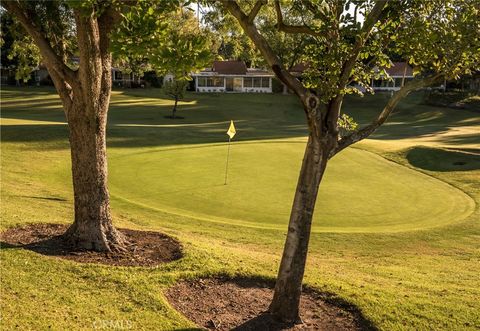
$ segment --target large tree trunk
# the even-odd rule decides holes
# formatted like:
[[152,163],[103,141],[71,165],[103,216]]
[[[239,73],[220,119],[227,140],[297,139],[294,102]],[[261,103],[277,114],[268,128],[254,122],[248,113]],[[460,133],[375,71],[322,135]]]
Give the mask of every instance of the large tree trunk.
[[75,208],[75,217],[74,222],[64,235],[76,249],[81,249],[101,251],[121,251],[125,242],[124,238],[113,226],[109,203],[109,195],[107,184],[106,125],[108,104],[100,105],[93,111],[86,111],[86,105],[80,96],[76,96],[74,103],[68,113],[68,120],[70,132],[70,139]]
[[312,132],[309,137],[297,186],[290,218],[287,236],[284,249],[273,298],[269,308],[270,312],[282,320],[288,322],[301,322],[299,314],[299,304],[302,288],[302,282],[305,268],[313,214],[320,182],[323,176],[328,160],[329,148],[324,145],[325,139],[321,139]]
[[113,226],[109,203],[109,195],[107,184],[106,125],[112,84],[111,75],[111,54],[109,50],[109,33],[113,23],[112,12],[105,12],[97,18],[93,15],[85,15],[76,11],[75,15],[80,61],[78,72],[78,87],[71,92],[70,98],[71,102],[65,101],[67,118],[70,131],[70,137],[72,168],[72,174],[75,202],[75,217],[74,222],[64,235],[76,249],[83,249],[110,252],[124,250],[125,239]]
[[[1,4],[15,16],[33,39],[40,50],[42,57],[62,101],[70,131],[70,138],[75,208],[75,221],[65,234],[75,248],[102,251],[122,250],[125,240],[113,227],[109,204],[109,195],[107,187],[107,166],[105,136],[106,125],[111,89],[111,71],[110,34],[122,17],[115,6],[100,6],[102,11],[96,12],[97,6],[73,8],[76,35],[78,43],[79,66],[78,70],[71,69],[66,63],[65,45],[61,39],[54,44],[50,42],[48,35],[36,21],[36,8],[25,6],[28,2],[8,1]],[[52,21],[53,26],[62,22]]]

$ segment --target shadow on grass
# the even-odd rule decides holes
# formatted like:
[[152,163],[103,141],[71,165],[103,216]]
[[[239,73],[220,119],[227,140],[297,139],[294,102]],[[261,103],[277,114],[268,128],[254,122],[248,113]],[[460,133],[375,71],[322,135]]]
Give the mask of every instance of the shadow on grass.
[[65,236],[68,226],[64,224],[40,223],[33,223],[26,226],[8,229],[0,234],[0,249],[26,249],[42,255],[61,258],[82,263],[95,263],[116,266],[152,267],[183,258],[183,247],[179,241],[169,236],[159,232],[127,229],[117,229],[126,238],[126,243],[121,251],[114,250],[107,252],[101,252],[79,248],[71,239]]
[[33,196],[26,195],[12,195],[12,197],[24,198],[33,199],[43,200],[56,201],[63,202],[68,201],[68,200],[64,198],[54,197]]
[[[48,226],[42,223],[38,223],[39,227],[38,229],[30,229],[31,225],[20,228],[12,228],[7,230],[0,234],[1,241],[0,246],[1,249],[16,249],[20,248],[29,250],[43,255],[52,256],[58,256],[65,255],[68,251],[63,236],[68,226],[61,224],[48,224]],[[21,231],[24,229],[28,229],[31,231]]]
[[[294,96],[263,94],[259,95],[231,94],[213,95],[188,93],[184,103],[179,106],[179,115],[186,118],[173,120],[163,117],[171,114],[171,106],[157,90],[148,89],[126,90],[112,98],[107,129],[108,147],[146,147],[185,144],[196,144],[226,142],[225,133],[232,118],[235,122],[237,129],[236,141],[307,137],[307,127],[304,114],[298,101]],[[2,125],[2,142],[45,142],[44,148],[67,148],[68,128],[65,123],[65,117],[62,111],[55,108],[55,102],[60,108],[60,100],[55,101],[50,99],[37,103],[35,99],[29,103],[20,97],[28,94],[40,98],[45,94],[43,90],[11,89],[3,92],[7,97],[1,104],[8,106],[2,109],[2,118],[16,120],[36,120],[45,122],[52,121],[51,125],[26,124]],[[401,103],[393,117],[371,137],[376,139],[391,140],[402,138],[429,136],[448,131],[455,127],[469,125],[480,125],[480,118],[472,112],[419,105],[417,96]],[[361,126],[368,123],[377,115],[388,100],[384,95],[376,95],[363,98],[348,96],[344,103],[344,111],[352,116]],[[460,135],[450,139],[449,144],[480,143],[480,135]],[[60,141],[64,143],[55,147],[55,141]]]
[[[223,143],[229,140],[225,133],[228,128],[228,123],[224,122],[189,127],[175,126],[170,127],[111,125],[107,128],[107,147],[123,147],[128,148],[202,144],[209,143]],[[3,125],[1,132],[1,142],[39,143],[31,146],[37,149],[64,149],[69,148],[68,141],[68,129],[66,125],[58,124],[50,125]],[[262,128],[262,123],[251,123],[247,124],[237,123],[237,134],[234,141],[243,141],[277,139],[306,136],[306,131],[303,127],[285,125],[276,129],[272,128]]]
[[480,149],[476,150],[469,149],[465,151],[459,150],[448,150],[419,146],[421,147],[415,147],[409,150],[406,155],[407,160],[411,165],[425,170],[445,172],[452,171],[467,171],[480,169]]

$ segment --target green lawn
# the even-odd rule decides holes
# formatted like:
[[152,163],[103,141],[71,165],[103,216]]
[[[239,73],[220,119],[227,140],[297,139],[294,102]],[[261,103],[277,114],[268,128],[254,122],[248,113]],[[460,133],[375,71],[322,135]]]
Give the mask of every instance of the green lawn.
[[[1,324],[3,329],[40,330],[50,327],[55,330],[91,329],[100,320],[128,320],[135,329],[158,330],[187,329],[194,326],[171,308],[164,299],[162,291],[179,279],[226,273],[275,277],[286,231],[286,225],[302,156],[306,132],[302,111],[294,97],[279,95],[213,95],[191,94],[180,106],[181,121],[165,119],[173,102],[163,98],[157,90],[124,90],[113,93],[108,131],[110,186],[116,225],[123,227],[163,231],[179,238],[184,245],[186,254],[181,260],[152,269],[81,265],[14,248],[1,248]],[[480,328],[480,208],[480,111],[429,107],[420,103],[422,95],[417,94],[404,101],[389,122],[371,138],[335,157],[329,165],[318,199],[305,282],[321,290],[332,292],[358,306],[367,318],[383,330],[428,329],[460,330]],[[49,89],[20,89],[2,88],[1,228],[34,222],[70,223],[72,218],[72,199],[67,129],[58,97]],[[384,94],[363,98],[349,97],[345,103],[346,111],[362,124],[371,119],[387,100]],[[238,134],[231,145],[229,184],[223,185],[228,122],[235,119]]]

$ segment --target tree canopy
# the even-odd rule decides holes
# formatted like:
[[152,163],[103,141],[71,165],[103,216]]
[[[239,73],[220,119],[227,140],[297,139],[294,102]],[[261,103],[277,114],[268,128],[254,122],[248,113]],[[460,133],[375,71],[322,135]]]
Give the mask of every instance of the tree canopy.
[[[206,66],[213,58],[213,42],[210,31],[200,26],[188,5],[189,1],[148,0],[150,1],[125,2],[67,1],[29,1],[21,2],[23,8],[30,13],[49,41],[54,51],[60,54],[66,65],[74,70],[78,68],[78,47],[75,29],[74,8],[85,13],[96,7],[97,14],[113,5],[118,12],[118,24],[110,36],[110,51],[112,52],[114,65],[126,71],[141,74],[146,71],[156,71],[159,75],[175,72],[175,76],[187,75]],[[2,39],[7,41],[5,58],[14,59],[18,79],[28,80],[32,71],[38,67],[42,60],[39,48],[30,35],[22,28],[18,20],[2,10]]]

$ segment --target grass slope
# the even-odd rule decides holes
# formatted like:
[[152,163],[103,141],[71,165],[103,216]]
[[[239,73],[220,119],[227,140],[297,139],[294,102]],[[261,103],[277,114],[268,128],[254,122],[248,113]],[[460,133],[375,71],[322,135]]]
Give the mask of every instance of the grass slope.
[[[173,102],[156,95],[156,90],[127,90],[114,92],[108,128],[112,202],[117,225],[141,229],[161,230],[178,237],[186,246],[185,259],[152,269],[83,265],[41,256],[21,249],[1,247],[1,297],[2,329],[90,329],[103,323],[127,323],[135,329],[156,330],[188,329],[195,327],[166,304],[161,291],[178,279],[223,273],[275,277],[284,238],[285,227],[306,131],[301,111],[293,97],[274,95],[191,95],[181,106],[182,121],[163,119]],[[329,167],[316,214],[315,225],[305,279],[308,284],[335,293],[358,306],[379,328],[387,330],[452,329],[475,329],[480,327],[480,279],[480,212],[479,113],[423,106],[415,96],[402,103],[393,118],[371,139],[335,158]],[[50,89],[4,89],[2,93],[1,228],[32,222],[71,223],[73,202],[69,175],[68,133],[58,99]],[[203,186],[223,177],[223,164],[215,161],[225,156],[225,133],[230,117],[236,121],[239,134],[232,150],[231,183],[226,186]],[[382,94],[371,97],[346,99],[346,108],[361,124],[372,118],[386,100]],[[224,205],[232,206],[227,214]]]

